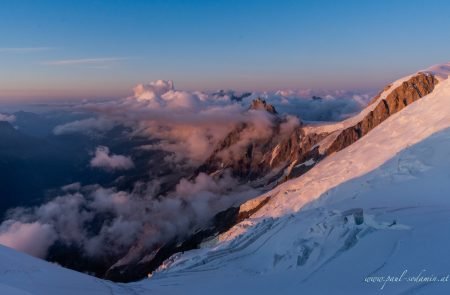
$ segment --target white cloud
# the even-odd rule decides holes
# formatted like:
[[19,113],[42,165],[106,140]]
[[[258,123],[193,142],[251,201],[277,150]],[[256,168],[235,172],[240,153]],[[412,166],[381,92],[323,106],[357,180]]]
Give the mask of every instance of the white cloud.
[[289,113],[297,116],[306,121],[340,121],[356,113],[366,106],[369,100],[372,95],[368,94],[360,94],[349,91],[337,90],[329,91],[327,90],[315,91],[309,90],[289,90],[277,91],[274,93],[266,93],[263,95],[269,103],[274,104],[279,111],[283,113]]
[[[194,179],[182,179],[173,191],[161,197],[155,196],[160,184],[157,179],[142,185],[146,189],[130,192],[118,191],[114,188],[103,188],[98,186],[82,187],[78,182],[61,188],[66,194],[36,208],[12,210],[7,219],[0,227],[0,240],[33,254],[42,256],[54,240],[53,232],[57,235],[58,240],[69,245],[76,244],[89,255],[106,255],[127,252],[134,242],[141,241],[147,247],[171,240],[174,236],[187,233],[201,225],[216,213],[259,193],[240,184],[226,172],[218,179],[202,173]],[[263,111],[247,110],[249,103],[257,94],[244,98],[241,103],[232,100],[230,95],[209,95],[201,92],[176,90],[172,81],[159,80],[145,84],[134,87],[134,95],[124,99],[105,102],[83,102],[80,107],[98,113],[102,117],[80,120],[57,126],[54,130],[55,135],[81,131],[90,134],[108,131],[118,124],[124,124],[132,129],[133,134],[158,139],[156,143],[146,148],[161,149],[173,154],[167,160],[180,163],[186,160],[194,166],[205,160],[228,133],[241,123],[247,126],[239,135],[239,140],[222,156],[230,157],[241,152],[251,141],[273,137],[274,117]],[[285,109],[310,119],[338,119],[358,109],[366,96],[347,96],[339,91],[327,93],[328,98],[312,100],[299,95],[311,95],[313,91],[288,91],[263,94],[268,102]],[[131,169],[135,165],[130,157],[111,153],[108,147],[98,146],[90,162],[90,166],[110,171]],[[300,122],[296,116],[286,116],[281,122],[279,135],[289,135]],[[107,217],[96,232],[92,232],[92,223],[98,216]],[[36,232],[47,238],[45,243],[36,237]],[[98,62],[88,59],[81,62],[86,64]],[[34,238],[40,246],[34,249]],[[75,61],[61,64],[76,64]]]
[[[220,91],[212,94],[196,91],[189,91],[177,90],[172,81],[157,80],[146,84],[140,84],[135,87],[133,95],[125,99],[96,103],[86,103],[81,106],[119,124],[124,124],[132,130],[132,135],[142,136],[158,140],[151,145],[146,145],[145,149],[159,149],[170,153],[166,160],[180,164],[194,166],[199,165],[208,158],[223,138],[239,124],[244,123],[251,127],[242,136],[243,141],[235,146],[235,152],[239,152],[241,147],[253,140],[271,136],[271,123],[273,119],[264,112],[246,112],[252,100],[259,96],[265,98],[269,104],[273,104],[282,115],[288,113],[295,115],[306,121],[333,121],[340,120],[362,109],[362,96],[358,96],[353,93],[340,90],[331,91],[295,90],[289,90],[253,94],[236,101],[232,91]],[[292,130],[297,121],[290,118],[287,130]],[[322,95],[323,99],[312,99],[310,95]]]
[[155,100],[164,94],[174,89],[173,81],[157,80],[146,84],[139,84],[133,88],[134,93],[134,97],[139,101],[144,101]]
[[14,115],[4,114],[0,113],[0,121],[13,122],[17,119],[16,118]]
[[7,53],[25,53],[32,52],[45,51],[53,49],[53,47],[1,47],[0,50],[0,52]]
[[29,254],[37,257],[44,258],[46,255],[48,247],[51,246],[57,237],[55,232],[52,226],[48,224],[43,224],[39,222],[25,223],[12,220],[7,220],[0,225],[0,244],[4,245]]
[[126,156],[111,154],[109,148],[104,146],[100,146],[96,149],[94,157],[93,157],[90,162],[91,167],[103,169],[107,171],[126,170],[133,168],[134,164],[131,158]]
[[[192,180],[182,179],[174,191],[162,197],[158,197],[148,192],[132,192],[118,191],[114,188],[104,188],[96,185],[81,187],[81,192],[65,194],[37,207],[29,208],[18,208],[8,211],[7,220],[0,225],[0,243],[43,258],[47,250],[56,240],[67,245],[75,245],[83,249],[88,256],[97,257],[106,257],[110,255],[125,255],[134,244],[141,242],[143,249],[171,240],[175,236],[185,235],[204,225],[217,213],[233,205],[238,204],[260,193],[248,186],[240,186],[237,180],[232,178],[226,171],[218,180],[208,175],[202,173]],[[93,230],[92,224],[99,221],[100,216],[102,221],[100,228]]]
[[121,61],[127,60],[129,58],[123,57],[101,57],[99,58],[92,58],[72,59],[60,60],[46,61],[41,64],[47,65],[56,66],[80,65],[92,65],[96,66],[107,65]]
[[87,118],[89,119],[78,120],[64,124],[56,126],[53,131],[54,135],[60,135],[74,133],[82,133],[90,135],[95,135],[95,134],[111,130],[116,124],[112,121],[107,119],[101,118]]
[[258,125],[257,121],[268,114],[246,113],[247,107],[247,102],[241,103],[234,101],[228,94],[219,97],[201,92],[176,90],[172,81],[159,80],[146,84],[139,84],[134,89],[134,95],[125,99],[100,103],[90,103],[83,105],[87,109],[101,114],[117,122],[121,122],[133,129],[133,134],[159,140],[152,145],[147,145],[146,149],[159,149],[173,154],[165,159],[167,160],[194,166],[204,161],[212,152],[218,143],[222,139],[238,124],[244,122],[249,124]]
[[81,186],[81,183],[79,182],[73,182],[75,183],[71,183],[61,187],[62,190],[67,192],[68,191],[76,191],[80,190]]

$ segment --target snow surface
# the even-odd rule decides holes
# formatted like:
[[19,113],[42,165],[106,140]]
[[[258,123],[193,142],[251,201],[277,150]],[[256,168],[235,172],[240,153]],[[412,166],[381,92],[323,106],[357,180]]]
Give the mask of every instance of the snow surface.
[[251,218],[235,226],[200,249],[173,256],[149,279],[130,284],[116,284],[71,271],[0,246],[0,294],[450,294],[450,282],[423,282],[405,281],[388,283],[364,281],[369,276],[399,276],[406,270],[406,278],[412,278],[421,272],[425,276],[433,274],[440,278],[450,274],[450,262],[448,258],[450,219],[450,86],[448,79],[450,64],[430,68],[441,80],[432,93],[392,116],[351,146],[326,158],[302,176],[285,183],[244,206],[253,208],[269,195],[271,200]]

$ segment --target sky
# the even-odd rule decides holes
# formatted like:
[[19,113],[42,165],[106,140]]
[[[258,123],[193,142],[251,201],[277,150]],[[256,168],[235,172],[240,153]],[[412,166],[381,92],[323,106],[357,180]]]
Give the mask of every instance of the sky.
[[394,1],[313,1],[217,0],[213,1],[151,0],[89,0],[68,1],[3,0],[0,5],[0,101],[25,99],[30,100],[103,97],[121,97],[130,95],[133,85],[159,79],[173,80],[178,89],[199,90],[234,89],[238,90],[315,89],[377,89],[389,82],[407,74],[432,65],[449,61],[450,30],[450,1],[439,0],[431,1],[398,0]]

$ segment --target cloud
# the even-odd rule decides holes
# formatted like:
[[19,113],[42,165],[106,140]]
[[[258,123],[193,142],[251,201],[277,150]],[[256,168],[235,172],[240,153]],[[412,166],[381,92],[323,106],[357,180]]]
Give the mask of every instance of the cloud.
[[274,134],[275,120],[274,122],[275,117],[265,111],[257,110],[251,110],[246,114],[246,118],[240,126],[236,129],[241,131],[237,134],[233,135],[231,141],[235,140],[227,149],[222,149],[218,155],[224,162],[235,162],[240,161],[248,148],[253,143],[258,143],[266,142],[277,134]]
[[[245,126],[229,149],[222,152],[222,157],[228,159],[241,155],[248,144],[277,136],[289,136],[302,120],[338,120],[362,108],[368,96],[343,91],[323,92],[321,98],[312,99],[310,95],[319,95],[313,91],[289,91],[253,94],[236,100],[232,92],[223,92],[212,94],[196,91],[177,90],[172,81],[158,80],[145,84],[137,84],[131,97],[100,102],[82,102],[75,108],[94,112],[98,117],[75,121],[55,127],[54,131],[56,135],[78,132],[89,134],[100,134],[108,131],[120,124],[126,126],[130,136],[138,136],[156,140],[140,148],[164,150],[167,154],[165,162],[181,166],[197,167],[207,159],[225,137],[238,127]],[[157,195],[164,179],[136,182],[132,191],[121,191],[114,187],[106,188],[98,185],[82,186],[78,182],[62,187],[62,195],[40,206],[29,208],[17,208],[7,213],[8,220],[0,226],[5,238],[13,232],[22,232],[32,235],[40,231],[47,233],[49,242],[38,251],[40,256],[54,240],[51,233],[55,233],[58,242],[80,247],[88,257],[107,257],[111,255],[127,256],[122,262],[132,259],[134,254],[128,251],[138,245],[147,250],[206,226],[213,215],[260,193],[241,183],[225,170],[219,177],[201,173],[193,179],[182,178],[172,191],[162,195]],[[132,169],[134,165],[131,157],[111,153],[108,147],[98,146],[90,162],[91,166],[109,171]],[[278,118],[262,110],[248,110],[251,100],[260,95],[276,107],[280,114]]]
[[373,95],[366,93],[355,93],[351,91],[336,90],[332,91],[313,91],[309,90],[291,90],[277,91],[274,93],[265,93],[261,95],[267,99],[267,101],[276,106],[277,110],[283,113],[287,113],[298,116],[305,121],[340,121],[353,115],[365,107]]
[[111,172],[119,170],[127,170],[133,168],[134,164],[131,158],[126,156],[111,154],[109,148],[104,146],[99,146],[96,150],[93,158],[91,159],[90,164],[91,167],[103,169]]
[[[238,126],[243,123],[250,127],[246,132],[241,135],[243,141],[235,145],[235,153],[239,153],[244,146],[253,140],[258,140],[272,135],[271,126],[273,119],[264,112],[248,112],[248,107],[253,99],[257,97],[263,97],[271,104],[275,105],[282,117],[287,115],[299,117],[302,121],[336,121],[341,120],[361,110],[364,106],[367,95],[362,95],[348,91],[337,90],[333,91],[293,90],[284,90],[272,92],[256,93],[247,93],[241,97],[232,91],[221,91],[210,93],[191,91],[177,90],[173,82],[169,80],[158,80],[144,84],[139,84],[133,88],[133,95],[127,98],[97,103],[85,103],[81,107],[98,114],[102,117],[127,126],[132,130],[130,135],[144,137],[157,140],[152,144],[143,146],[144,149],[154,149],[166,151],[169,155],[164,159],[168,162],[190,166],[197,166],[206,160],[224,137]],[[295,125],[293,118],[288,121]]]
[[[17,249],[43,258],[47,250],[55,241],[68,245],[80,247],[88,257],[111,257],[108,255],[126,255],[137,244],[145,250],[169,241],[175,237],[181,237],[207,225],[211,217],[218,212],[244,201],[260,193],[244,185],[239,185],[237,180],[233,178],[227,172],[217,179],[202,173],[192,180],[182,179],[174,191],[164,196],[157,196],[145,191],[136,190],[132,192],[119,191],[114,188],[105,188],[97,185],[82,187],[77,192],[67,193],[39,206],[31,208],[16,208],[7,213],[7,219],[0,227],[0,242]],[[133,255],[132,250],[129,255]]]
[[144,85],[145,84],[139,84],[133,88],[134,93],[134,97],[139,101],[146,101],[157,100],[161,96],[166,93],[174,89],[173,81],[157,80]]
[[245,103],[238,102],[229,95],[211,95],[197,91],[190,91],[176,90],[172,81],[158,80],[147,84],[140,84],[135,87],[133,95],[124,99],[99,103],[87,103],[82,107],[128,126],[133,130],[131,135],[135,135],[158,140],[153,144],[142,147],[146,149],[159,149],[171,154],[165,159],[170,162],[181,163],[190,166],[195,166],[201,163],[210,155],[221,140],[240,123],[244,122],[255,125],[265,115],[263,111],[258,118],[257,112],[246,112],[248,107]]
[[52,245],[57,238],[56,234],[51,225],[47,224],[43,224],[39,222],[23,223],[19,221],[7,220],[0,225],[0,244],[4,245],[29,254],[37,257],[44,258],[47,253],[48,247]]
[[4,114],[0,113],[0,121],[13,122],[17,119],[16,118],[14,115],[7,114]]
[[298,117],[290,115],[286,115],[286,120],[280,124],[280,134],[283,136],[290,136],[296,127],[300,125],[300,121]]
[[79,182],[76,182],[69,184],[61,187],[61,191],[62,190],[66,192],[71,191],[76,191],[80,190],[81,186],[81,183]]
[[89,118],[87,119],[79,120],[56,126],[53,130],[54,135],[60,135],[74,133],[81,133],[89,135],[95,135],[102,132],[108,131],[114,128],[115,124],[113,121],[103,118]]
[[55,49],[52,47],[1,47],[0,49],[0,53],[25,53],[34,52],[45,51]]
[[47,65],[54,66],[61,66],[80,65],[103,66],[122,61],[129,59],[125,57],[100,57],[98,58],[92,58],[72,59],[60,60],[46,61],[41,64]]

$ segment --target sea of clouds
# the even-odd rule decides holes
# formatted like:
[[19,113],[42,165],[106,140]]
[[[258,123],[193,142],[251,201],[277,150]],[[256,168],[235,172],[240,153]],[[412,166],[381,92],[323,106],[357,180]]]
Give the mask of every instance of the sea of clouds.
[[[45,257],[50,246],[56,241],[82,248],[86,256],[111,255],[121,255],[137,241],[145,241],[145,246],[152,247],[188,233],[208,223],[209,219],[218,212],[260,194],[257,190],[241,184],[228,173],[216,178],[202,173],[193,178],[182,178],[172,191],[162,196],[157,194],[160,179],[153,179],[147,183],[137,182],[132,191],[122,191],[114,187],[104,187],[97,185],[68,184],[62,188],[59,195],[46,203],[32,208],[15,208],[9,211],[0,227],[0,243],[39,257]],[[276,107],[282,119],[281,133],[288,135],[302,121],[334,121],[341,120],[361,110],[367,103],[370,95],[339,91],[327,91],[315,93],[309,90],[292,91],[288,90],[253,94],[237,100],[233,92],[208,93],[197,91],[176,90],[172,81],[159,80],[145,84],[139,84],[133,90],[133,95],[122,99],[99,102],[84,101],[72,107],[74,111],[88,111],[92,117],[57,126],[53,130],[55,136],[73,133],[81,133],[94,136],[110,131],[116,126],[126,126],[130,137],[137,136],[156,139],[155,143],[144,145],[138,148],[162,150],[168,154],[163,160],[172,163],[176,167],[197,167],[208,158],[222,139],[239,124],[245,124],[247,128],[233,148],[235,153],[246,146],[249,142],[274,136],[272,127],[276,119],[272,114],[258,110],[247,110],[253,98],[261,97]],[[93,169],[126,173],[134,168],[133,154],[121,155],[104,146],[100,146],[93,151],[89,166]],[[90,224],[104,218],[98,229],[92,230]],[[13,117],[3,114],[0,120],[14,121]],[[313,100],[311,95],[322,95]]]

